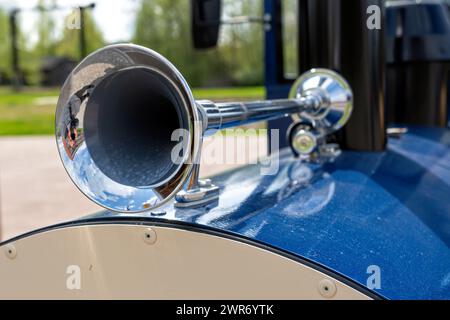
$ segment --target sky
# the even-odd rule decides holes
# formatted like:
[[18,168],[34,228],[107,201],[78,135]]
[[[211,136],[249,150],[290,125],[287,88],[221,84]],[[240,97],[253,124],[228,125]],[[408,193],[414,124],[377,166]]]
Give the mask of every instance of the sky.
[[[136,9],[139,4],[139,0],[55,0],[58,7],[66,7],[67,9],[53,13],[57,24],[61,24],[65,23],[64,18],[71,12],[70,8],[88,4],[92,2],[96,2],[96,6],[93,11],[94,17],[104,36],[106,41],[110,43],[121,41],[129,41],[132,35]],[[32,41],[37,40],[37,36],[33,31],[36,23],[37,13],[30,11],[24,11],[21,15],[21,26],[22,30],[30,35]],[[14,8],[34,8],[37,4],[39,0],[0,0],[0,7],[7,10]]]

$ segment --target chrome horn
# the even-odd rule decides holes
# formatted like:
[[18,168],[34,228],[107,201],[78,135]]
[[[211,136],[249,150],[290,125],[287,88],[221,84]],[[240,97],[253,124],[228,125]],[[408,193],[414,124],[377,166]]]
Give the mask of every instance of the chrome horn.
[[98,204],[112,211],[134,213],[151,210],[173,199],[178,207],[187,207],[209,203],[218,198],[218,188],[210,183],[198,179],[198,166],[203,136],[207,130],[225,128],[292,115],[294,119],[307,119],[314,122],[320,132],[329,133],[338,129],[346,123],[352,111],[352,92],[344,79],[332,71],[320,69],[312,70],[302,75],[294,85],[289,99],[251,102],[215,103],[208,101],[195,101],[189,87],[180,72],[166,59],[150,49],[130,44],[107,46],[91,54],[76,67],[64,84],[57,106],[56,117],[56,139],[60,156],[66,170],[75,184],[85,195]]

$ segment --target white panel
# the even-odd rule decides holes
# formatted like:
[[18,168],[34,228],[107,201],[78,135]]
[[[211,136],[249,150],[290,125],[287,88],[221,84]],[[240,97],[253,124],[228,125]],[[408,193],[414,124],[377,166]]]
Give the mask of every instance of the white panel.
[[[0,298],[45,299],[49,298],[68,299],[261,299],[320,299],[326,297],[337,299],[367,299],[368,297],[352,288],[309,267],[287,258],[259,248],[236,241],[202,233],[170,228],[115,224],[109,225],[79,226],[57,229],[24,238],[1,248],[0,257]],[[78,266],[80,273],[80,289],[69,289],[67,283],[69,278],[69,287],[76,287]]]

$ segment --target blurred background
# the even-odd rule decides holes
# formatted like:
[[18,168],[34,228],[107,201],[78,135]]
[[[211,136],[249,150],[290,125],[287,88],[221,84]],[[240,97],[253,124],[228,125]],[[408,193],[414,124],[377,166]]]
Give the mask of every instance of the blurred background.
[[[221,33],[220,46],[216,49],[204,51],[195,51],[192,45],[190,22],[190,8],[189,1],[164,0],[118,0],[113,3],[106,0],[89,1],[77,0],[0,0],[0,65],[1,85],[13,84],[16,79],[26,85],[37,86],[56,86],[66,70],[88,53],[107,44],[122,42],[132,42],[151,47],[170,59],[180,69],[192,86],[261,86],[263,79],[262,68],[262,41],[263,31],[260,25],[237,25],[225,27]],[[262,0],[233,1],[223,1],[223,17],[250,14],[255,15],[262,14]],[[77,28],[73,10],[80,6],[84,21],[82,30]],[[18,57],[12,57],[13,46],[17,47]],[[58,74],[54,71],[58,66],[60,70]]]
[[[89,53],[108,44],[124,42],[131,42],[152,48],[171,60],[183,74],[191,86],[197,99],[227,100],[262,99],[266,96],[263,84],[263,27],[259,24],[224,25],[220,33],[219,44],[216,48],[205,50],[195,50],[192,43],[190,19],[190,2],[175,0],[98,0],[94,1],[72,0],[0,0],[0,234],[0,238],[5,239],[36,228],[79,217],[99,210],[97,206],[90,203],[71,183],[59,161],[54,141],[54,113],[60,87],[74,66]],[[223,18],[246,15],[261,16],[263,0],[246,0],[242,1],[224,0],[222,10]],[[290,29],[289,19],[292,19],[292,32],[286,32],[286,46],[296,47],[298,38],[295,32],[296,0],[287,0],[284,27]],[[296,50],[286,50],[285,73],[296,72],[297,64]],[[229,169],[231,165],[219,166],[202,167],[202,175],[208,175]],[[266,146],[265,135],[250,136],[252,146],[257,142]],[[267,152],[263,148],[249,151],[249,158],[261,156]]]

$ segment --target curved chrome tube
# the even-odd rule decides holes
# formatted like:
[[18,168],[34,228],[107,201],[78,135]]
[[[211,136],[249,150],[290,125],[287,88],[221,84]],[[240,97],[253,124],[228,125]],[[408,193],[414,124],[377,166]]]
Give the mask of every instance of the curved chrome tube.
[[296,99],[268,100],[264,101],[244,102],[213,103],[209,101],[196,101],[206,114],[207,119],[206,130],[217,130],[239,126],[261,121],[266,121],[275,119],[295,113],[312,112],[321,107],[320,103],[315,96],[309,96]]
[[200,194],[208,194],[208,185],[198,183],[198,163],[203,136],[210,130],[217,130],[254,122],[273,119],[291,115],[297,119],[307,118],[325,133],[339,129],[349,118],[352,108],[352,94],[350,88],[343,78],[331,71],[321,69],[313,70],[300,77],[294,85],[289,99],[268,101],[217,103],[209,101],[195,101],[189,87],[181,74],[168,60],[150,49],[130,44],[124,44],[105,47],[91,54],[76,67],[64,84],[57,106],[56,119],[56,139],[61,159],[69,175],[77,187],[90,199],[108,209],[120,212],[140,212],[153,209],[171,200],[184,189],[184,196],[178,199],[189,199],[199,197],[198,193],[189,193],[192,189],[200,190]]

